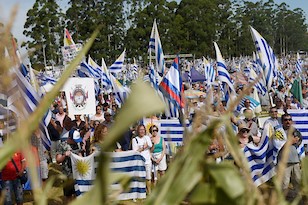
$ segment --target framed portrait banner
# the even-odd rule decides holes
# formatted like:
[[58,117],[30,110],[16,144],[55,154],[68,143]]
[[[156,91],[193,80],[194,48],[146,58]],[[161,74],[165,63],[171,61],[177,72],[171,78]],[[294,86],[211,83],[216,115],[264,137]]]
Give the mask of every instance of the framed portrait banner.
[[69,78],[65,85],[64,85],[63,89],[65,92],[67,102],[67,106],[69,115],[76,115],[91,114],[95,114],[96,108],[95,102],[96,102],[94,87],[94,82],[93,78]]

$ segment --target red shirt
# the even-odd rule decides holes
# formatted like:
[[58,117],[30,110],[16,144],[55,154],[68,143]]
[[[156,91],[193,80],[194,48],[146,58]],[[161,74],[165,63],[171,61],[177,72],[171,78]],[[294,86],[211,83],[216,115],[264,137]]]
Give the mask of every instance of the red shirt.
[[[2,180],[13,180],[17,179],[17,172],[15,167],[11,160],[11,158],[3,169],[1,174],[2,176]],[[16,152],[13,156],[12,158],[14,161],[19,171],[22,169],[22,161],[24,161],[25,160],[23,154],[19,152]]]

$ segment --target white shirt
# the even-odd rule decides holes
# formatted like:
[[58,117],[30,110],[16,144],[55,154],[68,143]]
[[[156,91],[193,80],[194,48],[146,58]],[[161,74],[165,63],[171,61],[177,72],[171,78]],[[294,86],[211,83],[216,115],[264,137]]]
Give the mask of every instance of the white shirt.
[[150,137],[146,135],[141,138],[139,136],[135,137],[132,141],[132,150],[138,151],[137,150],[140,148],[145,146],[146,143],[148,146],[145,150],[140,152],[140,154],[146,159],[145,164],[151,164],[151,157],[150,148],[152,147],[152,143]]

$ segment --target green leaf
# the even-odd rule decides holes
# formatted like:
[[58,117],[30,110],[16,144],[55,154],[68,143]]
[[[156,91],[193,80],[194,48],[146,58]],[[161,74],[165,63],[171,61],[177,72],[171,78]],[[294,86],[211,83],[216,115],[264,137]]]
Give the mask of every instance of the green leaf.
[[240,174],[238,170],[235,169],[235,166],[229,163],[224,162],[219,164],[215,164],[213,163],[208,165],[207,168],[210,174],[214,179],[217,186],[221,188],[231,199],[234,199],[244,194],[245,192],[245,185]]

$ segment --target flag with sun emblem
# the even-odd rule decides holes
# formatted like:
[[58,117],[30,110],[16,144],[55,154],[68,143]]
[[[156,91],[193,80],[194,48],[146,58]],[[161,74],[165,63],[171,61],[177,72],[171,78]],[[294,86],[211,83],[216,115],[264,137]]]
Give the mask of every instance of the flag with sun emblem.
[[78,196],[90,190],[92,186],[93,182],[95,178],[94,158],[95,154],[94,153],[86,157],[81,157],[77,155],[72,153],[71,156],[72,167],[73,173],[73,177],[75,180],[75,191],[77,196]]

